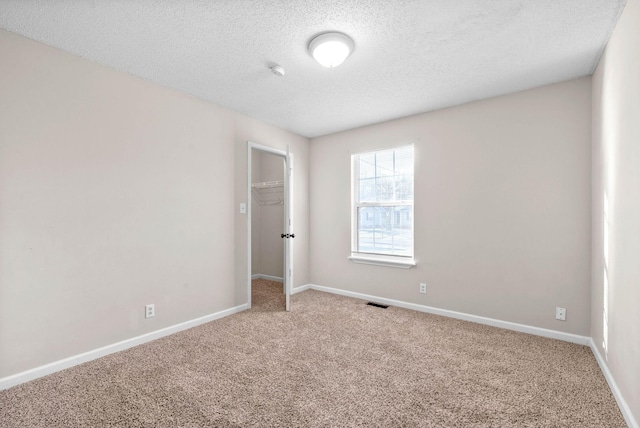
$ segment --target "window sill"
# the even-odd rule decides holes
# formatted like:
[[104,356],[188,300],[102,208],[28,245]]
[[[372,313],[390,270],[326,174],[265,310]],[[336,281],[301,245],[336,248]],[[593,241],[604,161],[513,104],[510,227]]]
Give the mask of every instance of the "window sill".
[[368,256],[360,254],[352,254],[348,259],[355,263],[397,268],[405,269],[409,269],[417,265],[414,259],[404,258],[391,257],[379,256]]

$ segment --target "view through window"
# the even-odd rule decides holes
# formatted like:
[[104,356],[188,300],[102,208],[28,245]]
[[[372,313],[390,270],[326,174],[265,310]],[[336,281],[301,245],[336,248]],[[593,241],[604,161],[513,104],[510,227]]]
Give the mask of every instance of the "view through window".
[[413,145],[397,148],[353,155],[352,159],[353,171],[353,227],[352,252],[386,256],[413,257],[413,212],[414,152]]

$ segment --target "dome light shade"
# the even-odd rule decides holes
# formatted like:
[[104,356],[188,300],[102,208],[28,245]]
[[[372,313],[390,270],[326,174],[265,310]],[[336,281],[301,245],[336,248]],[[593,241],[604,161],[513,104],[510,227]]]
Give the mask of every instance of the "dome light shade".
[[317,35],[310,41],[308,48],[310,53],[319,63],[325,67],[330,68],[336,67],[343,63],[353,50],[354,46],[353,40],[348,36],[342,33],[334,32],[330,32]]

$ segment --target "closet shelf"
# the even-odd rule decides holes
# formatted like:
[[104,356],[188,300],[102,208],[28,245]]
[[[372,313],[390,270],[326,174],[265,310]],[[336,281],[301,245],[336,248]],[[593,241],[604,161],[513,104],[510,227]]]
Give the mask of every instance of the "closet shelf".
[[282,180],[275,181],[252,183],[252,196],[260,206],[268,205],[283,205],[284,201],[284,181]]

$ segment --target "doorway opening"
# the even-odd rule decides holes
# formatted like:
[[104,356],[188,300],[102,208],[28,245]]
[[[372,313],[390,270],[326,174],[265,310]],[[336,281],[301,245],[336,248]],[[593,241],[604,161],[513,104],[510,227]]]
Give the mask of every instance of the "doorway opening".
[[249,307],[253,306],[252,298],[261,308],[265,305],[272,310],[278,307],[290,311],[291,280],[293,271],[292,256],[292,241],[295,236],[291,231],[292,155],[287,152],[248,142],[248,185],[247,194],[248,236],[247,243],[248,273],[247,296]]

